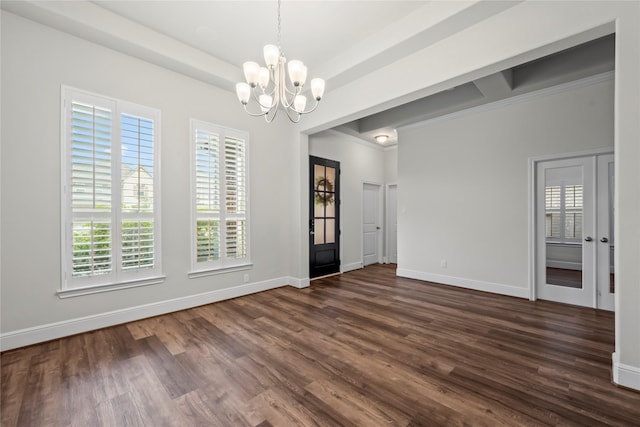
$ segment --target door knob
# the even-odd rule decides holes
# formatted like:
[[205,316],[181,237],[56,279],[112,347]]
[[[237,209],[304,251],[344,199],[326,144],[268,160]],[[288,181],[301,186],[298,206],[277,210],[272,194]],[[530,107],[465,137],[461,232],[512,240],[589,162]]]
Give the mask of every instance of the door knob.
[[607,243],[609,241],[607,237],[603,237],[599,240],[603,243]]
[[380,230],[380,227],[378,226],[375,228],[378,230]]
[[590,242],[593,240],[592,237],[588,236],[587,235],[584,239],[585,241]]

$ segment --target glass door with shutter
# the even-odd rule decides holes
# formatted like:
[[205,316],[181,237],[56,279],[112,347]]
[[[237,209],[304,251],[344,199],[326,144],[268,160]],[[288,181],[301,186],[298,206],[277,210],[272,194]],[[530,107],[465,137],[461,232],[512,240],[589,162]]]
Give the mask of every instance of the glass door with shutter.
[[537,256],[538,262],[536,291],[539,298],[578,305],[595,307],[596,260],[595,227],[595,157],[585,157],[541,162],[537,166]]

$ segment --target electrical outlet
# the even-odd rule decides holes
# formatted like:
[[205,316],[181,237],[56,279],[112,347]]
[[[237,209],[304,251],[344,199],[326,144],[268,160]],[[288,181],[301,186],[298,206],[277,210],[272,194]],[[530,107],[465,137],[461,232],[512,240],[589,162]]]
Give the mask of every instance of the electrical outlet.
[[245,274],[244,275],[244,283],[248,283],[250,279],[250,277],[248,273],[247,273]]
[[445,260],[441,260],[441,268],[442,268],[446,269],[447,267],[447,261]]

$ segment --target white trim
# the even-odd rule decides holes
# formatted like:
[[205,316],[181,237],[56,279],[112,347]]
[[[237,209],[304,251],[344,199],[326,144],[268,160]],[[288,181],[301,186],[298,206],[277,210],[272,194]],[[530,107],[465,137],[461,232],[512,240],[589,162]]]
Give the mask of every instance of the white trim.
[[[389,250],[390,232],[391,226],[389,222],[389,194],[392,187],[396,187],[396,228],[397,226],[397,188],[398,186],[396,182],[391,183],[387,183],[385,187],[385,199],[384,203],[385,215],[385,250],[384,263],[389,265]],[[396,264],[397,262],[397,240],[396,242]]]
[[403,277],[447,285],[504,295],[523,298],[529,298],[529,292],[527,288],[517,287],[509,285],[488,282],[470,279],[435,274],[424,272],[398,268],[396,274],[399,277]]
[[310,286],[310,280],[307,276],[307,278],[295,278],[290,276],[289,278],[288,276],[288,284],[293,287],[300,289],[305,288]]
[[547,267],[554,268],[580,271],[583,267],[582,263],[578,262],[560,261],[548,260],[546,261]]
[[241,264],[239,265],[220,268],[212,268],[193,271],[188,272],[187,274],[190,279],[208,276],[215,275],[223,274],[232,272],[248,270],[252,269],[253,265],[252,263],[247,263],[245,264]]
[[298,288],[309,286],[309,279],[297,279],[289,277],[281,277],[254,283],[240,285],[198,294],[107,312],[33,327],[5,333],[0,335],[0,351],[8,350],[98,329],[191,308],[216,302],[260,292],[289,285]]
[[341,265],[340,272],[343,273],[363,268],[363,263],[361,262],[356,262],[354,263]]
[[617,385],[637,390],[640,390],[640,368],[620,363],[616,351],[612,355],[612,370],[613,382]]
[[484,112],[531,100],[564,92],[570,90],[615,79],[615,72],[613,70],[580,79],[533,91],[487,103],[454,112],[407,125],[398,127],[398,129],[413,129],[424,125],[442,121],[455,119],[470,115]]
[[62,299],[79,296],[106,292],[137,287],[159,284],[163,283],[166,277],[165,275],[147,278],[108,284],[83,287],[66,289],[57,291],[57,296]]

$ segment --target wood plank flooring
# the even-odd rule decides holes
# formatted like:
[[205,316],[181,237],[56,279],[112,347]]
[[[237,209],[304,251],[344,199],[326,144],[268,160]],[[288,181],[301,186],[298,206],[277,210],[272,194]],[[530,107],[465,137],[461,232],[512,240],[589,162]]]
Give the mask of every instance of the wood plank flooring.
[[1,426],[352,426],[445,426],[590,425],[640,426],[640,393],[612,386],[610,372],[615,324],[611,313],[541,301],[535,302],[398,278],[393,266],[377,265],[314,282],[304,290],[287,287],[5,352],[1,356]]

